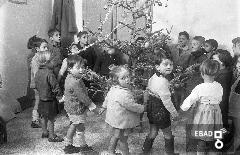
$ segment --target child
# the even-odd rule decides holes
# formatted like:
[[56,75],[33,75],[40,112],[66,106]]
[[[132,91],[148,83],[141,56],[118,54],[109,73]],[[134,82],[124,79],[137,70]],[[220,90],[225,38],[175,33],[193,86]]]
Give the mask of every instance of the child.
[[48,32],[48,34],[50,41],[48,45],[49,50],[51,53],[51,64],[55,75],[57,78],[62,63],[63,57],[61,53],[61,50],[59,44],[60,46],[60,34],[58,30],[54,29],[50,29]]
[[[63,80],[61,80],[66,73],[68,67],[67,62],[67,58],[65,58],[62,63],[62,65],[58,75],[58,79],[59,83],[61,81]],[[74,43],[73,42],[69,48],[70,52],[69,54],[72,55],[76,55],[80,53],[79,48],[78,50],[77,44]]]
[[[51,53],[48,51],[43,51],[45,52],[40,52],[38,55],[38,61],[40,65],[39,69],[36,74],[35,77],[36,88],[39,93],[39,97],[40,101],[39,104],[38,111],[42,118],[42,128],[43,132],[42,134],[42,138],[48,138],[49,143],[50,142],[62,142],[63,140],[64,139],[54,134],[54,120],[57,114],[57,108],[56,110],[57,104],[56,97],[58,97],[62,96],[62,93],[52,69],[48,67],[48,63],[50,59]],[[47,131],[47,123],[49,123],[49,127]]]
[[[196,64],[201,64],[205,59],[206,61],[207,57],[205,53],[205,51],[202,47],[204,43],[205,39],[204,37],[200,36],[195,36],[192,41],[192,47],[190,56],[188,60],[187,65],[189,67]],[[198,67],[197,67],[191,78],[187,80],[186,85],[186,95],[188,96],[191,92],[195,86],[203,82],[203,80],[201,78],[200,73],[198,69],[200,68]]]
[[128,135],[131,129],[137,126],[138,126],[140,121],[139,116],[144,110],[144,106],[136,103],[133,94],[129,88],[130,88],[130,83],[129,70],[124,66],[113,66],[111,69],[110,74],[111,74],[116,85],[112,86],[109,91],[107,95],[103,104],[103,108],[107,109],[105,122],[111,127],[112,131],[112,135],[108,149],[109,154],[115,154],[115,152],[117,145],[118,141],[120,141],[121,142],[123,147],[123,152],[122,150],[123,155],[129,155],[129,150],[127,141],[128,139]]
[[222,85],[215,81],[214,80],[215,76],[217,75],[220,67],[218,62],[214,60],[210,60],[208,59],[201,64],[200,69],[201,75],[204,81],[204,83],[202,83],[196,86],[192,91],[190,95],[186,98],[181,106],[181,110],[186,111],[192,106],[195,106],[196,110],[194,114],[194,118],[192,122],[193,126],[191,130],[191,136],[192,136],[196,139],[198,139],[198,144],[197,148],[198,154],[202,154],[199,152],[205,152],[207,142],[210,141],[211,143],[214,139],[213,136],[205,136],[199,137],[194,134],[197,131],[210,131],[212,132],[220,130],[222,126],[222,118],[221,111],[219,105],[222,99],[223,91]]
[[214,51],[216,51],[218,47],[218,42],[217,41],[213,39],[208,39],[210,40],[207,40],[206,39],[205,44],[204,48],[207,54],[207,57],[210,58],[211,58],[212,54],[213,56]]
[[[69,73],[65,81],[65,89],[64,93],[65,99],[64,107],[66,111],[71,122],[72,122],[67,132],[67,134],[65,138],[65,142],[66,146],[65,145],[64,152],[67,153],[76,153],[82,151],[93,151],[92,147],[88,146],[86,143],[85,138],[85,134],[84,130],[85,130],[84,124],[86,120],[87,110],[87,109],[92,110],[96,107],[88,96],[87,90],[82,80],[82,74],[84,70],[84,66],[85,60],[80,57],[76,55],[72,55],[67,58]],[[75,133],[78,141],[79,144],[80,142],[80,148],[76,147],[72,145],[73,141],[73,137]]]
[[233,50],[235,58],[235,65],[234,78],[233,76],[234,82],[231,88],[231,91],[229,99],[229,116],[232,117],[233,121],[234,129],[234,142],[233,149],[234,147],[234,152],[237,153],[237,151],[240,151],[240,105],[239,107],[240,95],[240,73],[240,37],[238,37],[232,40],[233,46]]
[[146,138],[144,143],[143,146],[143,153],[145,154],[149,153],[152,147],[153,143],[155,139],[158,134],[159,129],[161,129],[164,135],[165,143],[165,152],[168,154],[174,154],[174,138],[172,134],[171,127],[171,122],[170,115],[174,118],[178,116],[178,114],[171,100],[171,94],[169,88],[169,82],[166,77],[167,75],[171,74],[171,73],[173,69],[173,63],[170,57],[166,54],[162,54],[158,56],[155,60],[155,62],[157,73],[156,73],[149,79],[147,89],[149,96],[145,94],[144,99],[145,102],[147,102],[147,115],[149,120],[150,128],[150,132]]
[[231,89],[232,79],[232,64],[233,60],[229,52],[225,50],[219,49],[215,51],[212,57],[212,59],[218,61],[220,65],[220,69],[219,72],[215,78],[215,81],[220,83],[223,88],[223,93],[222,102],[220,102],[220,106],[223,118],[222,117],[223,123],[223,127],[227,129],[228,129],[228,107],[229,97]]
[[34,91],[35,99],[34,107],[32,113],[32,120],[31,127],[34,128],[41,128],[39,120],[39,115],[37,111],[38,110],[39,100],[39,94],[37,90],[36,91],[35,80],[35,75],[39,68],[39,66],[38,57],[40,52],[43,52],[48,50],[47,43],[48,42],[44,39],[39,38],[35,36],[31,38],[32,42],[32,46],[37,52],[33,57],[30,64],[31,68],[31,76],[30,89],[31,87]]
[[[93,48],[92,47],[88,47],[87,49],[79,53],[79,56],[83,57],[82,58],[87,60],[86,67],[87,67],[92,70],[93,70],[94,66],[96,62],[97,57],[95,52]],[[85,31],[81,31],[77,34],[78,42],[79,40],[78,45],[78,49],[80,49],[80,50],[88,46],[88,33]]]

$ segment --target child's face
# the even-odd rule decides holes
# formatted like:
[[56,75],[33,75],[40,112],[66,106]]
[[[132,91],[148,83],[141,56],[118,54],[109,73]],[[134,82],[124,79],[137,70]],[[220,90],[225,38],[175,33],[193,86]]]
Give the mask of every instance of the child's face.
[[130,76],[128,75],[130,75],[129,71],[124,69],[125,70],[121,72],[118,78],[119,84],[120,86],[125,87],[129,87],[130,81]]
[[218,61],[220,65],[220,68],[224,67],[223,63],[220,61],[219,56],[218,54],[214,54],[212,57],[212,59]]
[[75,63],[77,64],[73,64],[75,65],[68,71],[72,72],[70,73],[77,76],[81,75],[84,71],[84,66],[79,63]]
[[238,57],[236,65],[236,69],[237,69],[239,73],[240,71],[240,57]]
[[213,51],[213,49],[212,45],[208,44],[210,43],[205,43],[205,44],[204,48],[207,53],[209,53]]
[[173,62],[171,60],[167,59],[163,59],[161,63],[159,64],[161,65],[157,65],[156,68],[158,71],[164,75],[166,75],[171,74],[171,73],[173,69]]
[[50,38],[53,42],[60,43],[60,38],[61,40],[60,36],[60,33],[58,32],[54,32],[53,36]]
[[235,56],[239,56],[240,54],[240,43],[236,43],[235,45],[234,43],[232,49]]
[[38,46],[36,49],[38,52],[43,52],[48,50],[48,47],[46,42],[42,42],[39,48]]
[[178,44],[183,47],[187,45],[188,41],[187,37],[184,35],[180,35],[178,38]]
[[79,49],[78,49],[77,45],[73,45],[71,48],[71,54],[74,55],[79,53]]
[[88,38],[87,34],[84,34],[80,37],[78,37],[79,42],[85,45],[88,43]]
[[192,50],[193,52],[199,50],[201,47],[201,42],[197,40],[192,40],[192,44],[191,42],[192,46]]

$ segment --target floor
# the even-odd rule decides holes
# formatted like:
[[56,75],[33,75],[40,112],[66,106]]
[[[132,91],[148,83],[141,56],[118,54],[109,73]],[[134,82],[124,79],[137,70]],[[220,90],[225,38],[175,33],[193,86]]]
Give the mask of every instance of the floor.
[[[7,124],[8,136],[8,143],[4,144],[0,146],[0,154],[4,154],[37,155],[59,155],[64,154],[63,149],[65,144],[61,143],[51,143],[44,139],[41,138],[41,129],[34,129],[30,127],[31,119],[31,115],[32,109],[30,108],[18,114],[17,117],[12,120]],[[104,115],[100,116],[94,114],[89,112],[86,125],[86,139],[89,145],[92,145],[98,153],[89,153],[94,155],[99,153],[102,154],[107,150],[109,138],[109,131],[104,122]],[[148,125],[146,116],[144,116],[144,129],[142,133],[139,132],[139,129],[135,128],[129,138],[129,145],[131,154],[134,155],[141,153],[141,148],[148,131]],[[175,137],[175,152],[185,155],[185,134],[184,125],[179,125],[173,128],[173,133]],[[69,121],[64,113],[57,117],[55,125],[55,130],[58,135],[65,136],[67,130],[69,125]],[[163,136],[161,132],[159,132],[159,135],[156,139],[153,148],[152,155],[159,155],[164,154],[164,145]],[[193,154],[192,152],[187,154]]]

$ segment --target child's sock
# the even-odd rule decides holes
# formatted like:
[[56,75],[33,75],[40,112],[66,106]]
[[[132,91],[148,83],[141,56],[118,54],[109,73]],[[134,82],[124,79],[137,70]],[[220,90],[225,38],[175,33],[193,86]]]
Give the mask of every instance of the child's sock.
[[78,132],[77,130],[76,135],[76,137],[78,142],[80,146],[85,146],[86,145],[85,136],[85,132]]
[[39,117],[39,112],[38,114],[37,110],[33,110],[32,113],[32,121],[38,121]]

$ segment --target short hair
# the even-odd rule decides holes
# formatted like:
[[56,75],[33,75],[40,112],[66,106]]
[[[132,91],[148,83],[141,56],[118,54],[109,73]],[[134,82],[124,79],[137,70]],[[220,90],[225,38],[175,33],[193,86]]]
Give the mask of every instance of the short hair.
[[240,37],[237,37],[233,39],[232,42],[233,44],[237,44],[240,43]]
[[204,75],[212,76],[216,76],[218,74],[220,67],[220,66],[219,62],[215,60],[208,59],[204,61],[203,61],[201,65],[200,66],[200,72]]
[[154,65],[158,65],[161,64],[164,59],[169,59],[167,60],[173,61],[171,56],[164,50],[161,48],[160,49],[161,51],[159,53],[158,52],[154,58]]
[[29,39],[27,45],[28,49],[32,49],[38,47],[40,47],[43,42],[49,43],[44,39],[40,38],[35,35],[30,38]]
[[77,35],[77,37],[81,38],[83,36],[81,35],[88,34],[88,32],[86,31],[80,31]]
[[231,68],[233,64],[233,59],[229,51],[221,49],[219,49],[215,51],[213,55],[217,54],[220,61],[222,62],[225,67]]
[[122,72],[124,71],[128,71],[129,73],[129,68],[125,65],[120,65],[118,66],[114,65],[110,65],[109,67],[110,71],[109,74],[112,79],[114,84],[118,84],[119,83],[118,79]]
[[218,48],[218,42],[214,39],[209,39],[204,42],[207,43],[211,45],[215,50]]
[[195,40],[199,41],[202,45],[205,41],[205,38],[201,36],[196,36],[192,39]]
[[76,63],[80,63],[79,64],[84,66],[86,64],[86,60],[81,57],[82,56],[74,55],[70,55],[69,57],[68,55],[67,62],[68,68],[71,69]]
[[[48,63],[46,62],[49,62],[50,58],[51,54],[49,51],[43,51],[38,53],[38,57],[37,58],[40,65],[44,65]],[[49,58],[47,57],[48,55],[49,57]]]
[[49,29],[48,34],[49,38],[52,37],[53,37],[54,33],[59,32],[61,32],[55,28],[53,29]]
[[179,36],[183,35],[189,40],[190,39],[189,34],[185,31],[182,32],[181,33],[180,31]]

